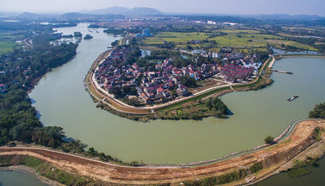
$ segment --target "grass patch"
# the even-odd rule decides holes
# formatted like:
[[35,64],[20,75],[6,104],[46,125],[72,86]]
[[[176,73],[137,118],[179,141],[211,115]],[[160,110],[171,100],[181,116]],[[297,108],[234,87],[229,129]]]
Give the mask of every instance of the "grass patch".
[[319,159],[311,158],[312,157],[307,157],[307,159],[305,161],[297,160],[293,168],[289,169],[288,173],[287,171],[289,177],[293,178],[302,177],[308,175],[312,173],[312,169],[315,167],[319,167]]
[[[165,43],[163,42],[170,42],[175,43],[177,48],[185,48],[190,45],[193,48],[214,48],[218,50],[223,47],[230,47],[234,48],[239,49],[244,53],[248,53],[252,49],[260,51],[267,51],[267,45],[269,44],[277,48],[288,50],[299,50],[318,51],[316,48],[310,45],[304,44],[294,41],[289,41],[285,39],[285,35],[282,36],[266,34],[263,34],[256,30],[219,30],[216,32],[211,33],[197,32],[162,32],[155,35],[155,36],[146,38],[142,43],[148,46],[155,46],[160,45]],[[197,41],[207,41],[209,42],[193,43],[187,43],[194,40]],[[219,34],[221,33],[226,35]],[[217,35],[214,37],[212,36]]]
[[205,97],[212,95],[225,90],[230,90],[230,88],[229,87],[226,87],[222,88],[209,91],[205,93],[195,97],[182,101],[175,104],[170,105],[162,108],[158,109],[158,111],[163,111],[161,112],[171,110],[181,107],[184,103],[195,101],[198,101],[204,98]]
[[144,42],[144,44],[151,45],[164,44],[162,43],[166,42],[185,43],[189,41],[196,40],[202,40],[207,39],[208,35],[206,33],[196,32],[189,32],[185,33],[181,32],[162,32],[152,37],[147,38]]
[[69,173],[63,170],[59,169],[44,161],[33,157],[25,156],[1,156],[0,161],[0,165],[6,166],[15,165],[23,165],[29,167],[33,169],[40,175],[52,180],[54,180],[62,184],[67,185],[95,185],[96,181],[92,180],[92,179],[77,175]]
[[282,49],[296,49],[303,50],[314,51],[318,51],[317,49],[312,46],[300,43],[294,41],[278,40],[268,40],[267,42],[274,46],[274,47]]
[[244,30],[238,29],[235,29],[231,30],[220,30],[221,32],[230,33],[249,33],[251,34],[256,33],[254,34],[259,33],[261,33],[259,31],[255,30]]
[[218,36],[210,39],[217,42],[218,47],[224,47],[243,48],[266,48],[268,43],[267,40],[272,39],[279,39],[279,37],[277,36],[261,34],[242,33],[238,33],[234,32],[224,36]]
[[177,107],[170,108],[169,110],[161,111],[155,113],[155,117],[162,119],[177,120],[184,119],[182,120],[191,119],[196,120],[200,120],[204,118],[212,116],[220,118],[227,118],[228,113],[231,113],[227,107],[220,99],[216,97],[217,98],[211,98],[207,100],[203,100],[193,101],[180,105]]
[[13,51],[14,47],[16,46],[15,43],[7,41],[0,41],[0,55],[8,53]]
[[241,170],[231,172],[223,175],[221,176],[206,178],[201,180],[195,181],[190,182],[190,181],[184,183],[185,186],[212,186],[216,185],[225,184],[240,180],[244,178],[248,175],[249,170],[245,169],[239,169]]

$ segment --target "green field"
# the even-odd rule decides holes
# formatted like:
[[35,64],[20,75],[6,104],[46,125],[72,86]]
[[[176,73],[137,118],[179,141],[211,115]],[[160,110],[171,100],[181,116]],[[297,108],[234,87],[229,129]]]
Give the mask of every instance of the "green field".
[[210,38],[210,40],[214,40],[217,42],[217,46],[220,47],[224,47],[243,48],[263,48],[267,46],[268,40],[273,39],[279,39],[279,37],[277,36],[268,35],[260,34],[234,33],[230,33],[230,34],[223,36],[219,36],[212,38]]
[[294,41],[280,40],[269,40],[268,42],[272,45],[276,47],[277,48],[282,48],[282,46],[280,45],[290,46],[305,50],[313,51],[317,51],[317,49],[312,46],[300,43]]
[[[268,44],[269,44],[277,48],[294,47],[298,49],[305,50],[318,51],[314,47],[304,44],[293,41],[289,41],[284,39],[284,37],[274,35],[264,34],[259,31],[255,30],[217,30],[219,31],[206,33],[202,32],[185,32],[187,33],[179,32],[163,32],[159,33],[155,36],[146,38],[143,42],[144,45],[149,46],[153,46],[162,44],[165,42],[171,42],[175,43],[177,48],[185,48],[188,46],[195,48],[209,48],[217,51],[223,47],[230,47],[240,49],[244,51],[252,48],[265,51]],[[203,42],[196,44],[189,44],[188,41],[197,41],[197,40],[201,41],[205,40],[210,42]],[[213,41],[217,42],[214,45]],[[219,35],[221,34],[227,34],[225,35]]]
[[152,37],[147,38],[144,42],[146,44],[152,45],[157,44],[163,44],[166,40],[166,42],[185,43],[192,40],[204,40],[208,38],[208,36],[206,33],[192,32],[185,33],[177,32],[162,32]]
[[0,41],[0,55],[7,53],[12,51],[15,46],[15,43],[6,41]]
[[260,31],[254,30],[241,30],[236,29],[232,30],[220,30],[220,32],[231,33],[235,34],[238,33],[242,33],[255,34],[260,33]]
[[0,55],[7,53],[12,51],[16,45],[15,40],[16,42],[17,37],[21,37],[21,35],[17,35],[12,33],[6,33],[8,32],[2,33],[4,32],[0,33]]

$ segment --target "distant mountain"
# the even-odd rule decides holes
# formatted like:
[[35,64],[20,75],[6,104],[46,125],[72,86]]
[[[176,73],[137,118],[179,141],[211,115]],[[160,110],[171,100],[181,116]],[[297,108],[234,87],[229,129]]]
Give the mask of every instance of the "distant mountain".
[[139,7],[138,8],[134,8],[129,11],[129,14],[132,15],[159,15],[163,13],[159,11],[159,10],[151,8]]
[[28,12],[24,12],[20,14],[14,17],[18,19],[31,20],[38,20],[38,21],[50,19],[54,19],[58,17],[60,15],[58,14],[40,14]]
[[24,12],[20,14],[16,17],[20,19],[37,19],[41,18],[41,15],[40,15],[33,13],[28,12]]
[[101,15],[106,14],[110,14],[123,15],[127,13],[130,9],[122,7],[109,7],[111,8],[98,9],[89,11],[85,11],[84,13],[91,14]]
[[160,15],[163,13],[158,10],[153,8],[139,7],[133,8],[131,9],[123,7],[109,7],[111,8],[100,9],[89,11],[84,12],[84,13],[91,14],[101,15],[108,14],[116,15],[135,16],[139,16],[156,15]]
[[85,14],[77,12],[68,12],[70,13],[65,13],[61,15],[61,17],[69,19],[77,19],[87,17],[90,15],[86,14]]

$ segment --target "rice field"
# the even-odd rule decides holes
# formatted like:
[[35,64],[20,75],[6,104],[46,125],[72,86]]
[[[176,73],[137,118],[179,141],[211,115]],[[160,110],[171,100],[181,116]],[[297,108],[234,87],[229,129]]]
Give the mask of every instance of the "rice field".
[[18,38],[24,37],[21,35],[8,32],[0,32],[0,55],[13,51],[13,50],[16,45],[15,41],[16,41],[17,37]]
[[[262,34],[260,31],[254,30],[218,30],[213,33],[195,32],[189,32],[185,33],[181,32],[162,32],[152,37],[145,39],[143,43],[148,46],[149,45],[159,45],[165,42],[171,42],[175,43],[177,48],[184,48],[188,46],[195,48],[215,48],[230,47],[240,49],[249,49],[253,48],[258,49],[265,50],[268,44],[272,45],[279,48],[284,45],[298,48],[304,50],[318,51],[314,47],[293,41],[284,40],[284,38],[280,36],[266,34]],[[189,41],[204,41],[202,40],[215,41],[215,44],[210,42],[203,42],[195,44],[188,44]],[[226,35],[218,35],[220,33],[226,33]],[[212,37],[214,33],[217,36]]]
[[156,44],[163,44],[166,40],[166,42],[185,43],[192,40],[204,40],[208,38],[208,36],[206,33],[194,32],[183,33],[179,32],[162,32],[152,37],[150,37],[145,40],[145,44],[153,45]]
[[7,53],[12,51],[15,46],[16,45],[12,42],[4,41],[0,41],[0,55]]

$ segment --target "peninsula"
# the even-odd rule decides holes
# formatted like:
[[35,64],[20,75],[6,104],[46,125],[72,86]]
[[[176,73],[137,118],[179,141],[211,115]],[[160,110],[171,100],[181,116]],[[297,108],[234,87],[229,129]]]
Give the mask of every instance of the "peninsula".
[[[252,55],[248,55],[234,52],[229,48],[222,49],[223,52],[219,53],[220,57],[213,59],[208,56],[191,56],[193,61],[190,60],[187,65],[178,66],[175,56],[165,59],[153,65],[153,69],[147,66],[141,66],[141,62],[129,63],[137,51],[135,46],[127,46],[118,46],[104,53],[97,58],[90,70],[85,80],[87,86],[90,93],[95,100],[99,102],[99,106],[118,114],[133,119],[143,118],[152,119],[170,119],[172,118],[161,111],[165,108],[170,108],[177,104],[181,105],[191,102],[201,102],[197,105],[208,105],[211,100],[207,101],[207,97],[216,97],[228,92],[257,89],[257,87],[263,87],[273,82],[269,78],[271,73],[271,69],[275,59],[273,56],[265,57],[257,57],[256,54]],[[209,116],[220,116],[227,115],[228,109],[217,97],[214,102],[218,104],[214,112],[209,112],[212,106],[205,110],[200,110],[201,115],[194,119],[199,119]],[[178,108],[175,115],[179,115],[179,110],[183,116],[187,113]],[[186,119],[191,119],[186,117],[180,117]],[[186,112],[193,112],[193,109]],[[181,52],[188,53],[186,50]]]

